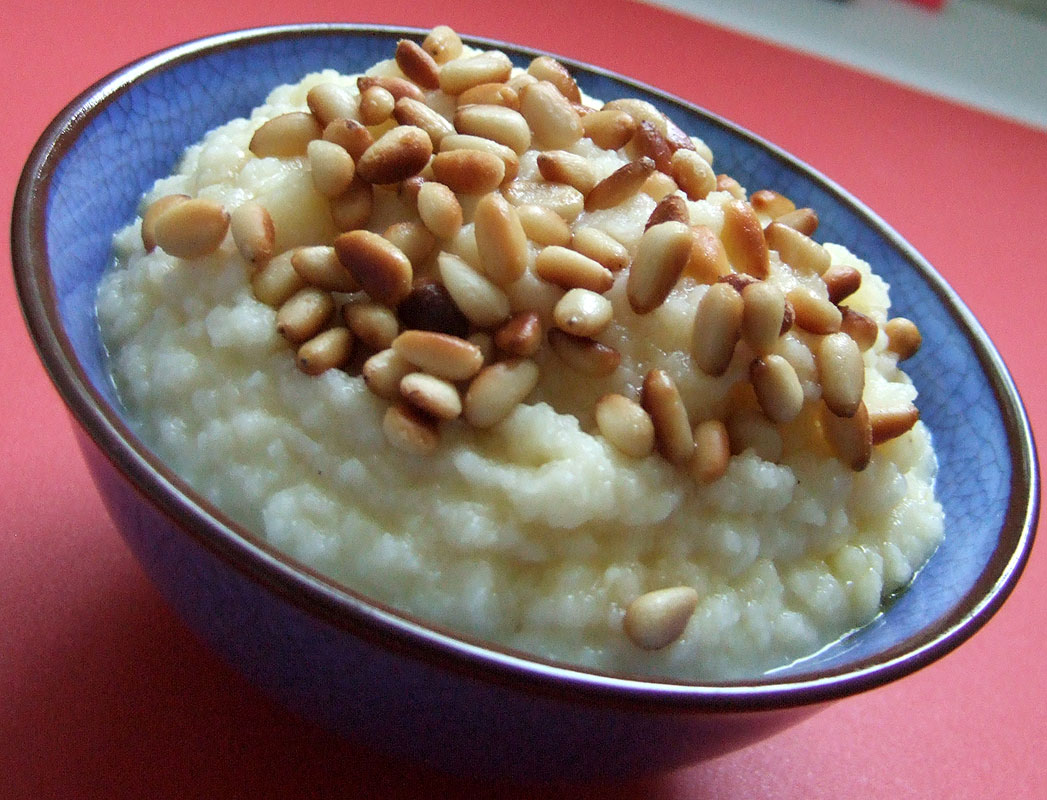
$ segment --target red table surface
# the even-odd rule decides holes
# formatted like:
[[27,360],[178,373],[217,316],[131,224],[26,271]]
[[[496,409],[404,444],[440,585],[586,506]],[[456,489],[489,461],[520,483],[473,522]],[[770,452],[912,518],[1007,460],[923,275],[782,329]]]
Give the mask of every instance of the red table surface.
[[[1047,586],[1047,563],[1040,545],[1010,601],[982,632],[946,659],[895,684],[836,704],[776,737],[708,763],[629,783],[538,790],[457,779],[347,744],[278,708],[219,661],[180,624],[141,573],[104,511],[73,440],[71,424],[33,352],[18,312],[10,273],[0,278],[0,326],[4,367],[0,451],[0,798],[17,798],[457,797],[672,798],[1046,797],[1044,732],[1047,728],[1047,629],[1040,609]],[[626,0],[520,4],[386,0],[380,8],[351,2],[207,3],[185,0],[175,8],[137,2],[31,4],[17,0],[4,16],[0,90],[6,115],[0,151],[0,216],[8,218],[17,175],[34,141],[54,114],[85,86],[131,59],[184,40],[241,27],[300,21],[382,22],[426,27],[443,22],[461,31],[535,46],[625,73],[705,106],[772,140],[837,180],[881,214],[943,273],[977,315],[1008,362],[1036,429],[1047,425],[1047,385],[1042,381],[1047,320],[1042,310],[1047,172],[1047,134],[819,60]]]

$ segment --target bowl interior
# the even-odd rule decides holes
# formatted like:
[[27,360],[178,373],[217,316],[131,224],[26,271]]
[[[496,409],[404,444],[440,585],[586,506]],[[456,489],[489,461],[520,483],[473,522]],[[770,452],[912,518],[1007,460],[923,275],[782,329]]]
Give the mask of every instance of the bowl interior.
[[[994,610],[1016,577],[1027,548],[1035,503],[1035,463],[1023,411],[997,355],[971,316],[928,265],[878,219],[842,190],[770,145],[707,113],[615,76],[578,65],[570,65],[583,90],[596,97],[640,96],[667,111],[682,128],[705,139],[716,155],[715,170],[731,174],[750,190],[772,187],[820,213],[818,240],[840,242],[868,261],[891,284],[894,312],[918,320],[926,345],[906,366],[919,390],[921,415],[931,428],[940,463],[937,491],[946,511],[946,540],[910,588],[870,625],[805,660],[778,671],[766,683],[793,684],[848,671],[929,658],[958,644]],[[113,407],[103,414],[122,414],[107,371],[94,313],[94,293],[100,276],[109,263],[111,235],[134,217],[141,194],[174,167],[183,149],[211,128],[231,118],[248,114],[276,84],[296,81],[309,72],[327,68],[354,73],[391,54],[402,30],[328,27],[219,39],[219,45],[202,52],[192,45],[176,50],[175,58],[162,63],[148,59],[103,82],[82,98],[89,109],[52,133],[57,139],[43,166],[54,165],[43,224],[51,285],[42,291],[53,295],[58,326],[82,371],[85,391]],[[518,65],[526,65],[534,52],[500,44]]]

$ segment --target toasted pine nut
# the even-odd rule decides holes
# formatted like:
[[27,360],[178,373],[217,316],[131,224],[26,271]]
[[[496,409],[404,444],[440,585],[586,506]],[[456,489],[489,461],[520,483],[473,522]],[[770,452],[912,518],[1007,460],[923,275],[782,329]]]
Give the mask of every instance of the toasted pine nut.
[[398,66],[406,77],[425,89],[439,89],[439,66],[432,56],[416,43],[405,39],[398,42],[395,53],[395,59]]
[[798,327],[811,333],[820,334],[829,334],[840,330],[842,322],[842,315],[840,310],[827,299],[804,287],[796,287],[787,293],[787,299],[792,306],[795,316],[795,323]]
[[758,282],[758,279],[750,275],[743,273],[732,273],[734,272],[723,275],[715,282],[726,283],[740,293],[748,286]]
[[464,416],[472,426],[480,428],[491,427],[504,419],[534,390],[539,378],[538,366],[528,359],[514,359],[497,363],[483,368],[470,383],[464,398]]
[[519,110],[519,98],[517,92],[506,83],[492,82],[471,87],[457,97],[459,106],[476,105],[493,105],[502,106],[514,110]]
[[494,345],[501,351],[511,356],[524,357],[533,356],[538,350],[542,341],[542,329],[540,319],[534,311],[522,311],[515,314],[494,333]]
[[580,192],[565,184],[554,184],[534,181],[514,180],[505,187],[504,192],[506,199],[515,206],[528,205],[538,205],[552,210],[568,222],[573,221],[584,209],[584,198]]
[[875,321],[866,315],[845,306],[841,306],[841,331],[848,334],[858,345],[860,351],[868,350],[875,342],[879,333],[879,327]]
[[462,226],[463,212],[456,195],[444,184],[434,181],[427,181],[420,188],[417,198],[417,209],[422,222],[429,231],[439,239],[448,239],[455,235]]
[[274,308],[279,308],[295,293],[306,286],[305,282],[293,267],[291,262],[292,252],[287,251],[272,258],[255,272],[251,278],[252,291],[259,301]]
[[603,331],[611,321],[613,313],[611,302],[604,296],[586,289],[576,288],[566,292],[555,305],[553,312],[553,319],[558,328],[576,336],[592,337]]
[[392,113],[397,122],[402,125],[411,125],[422,129],[428,134],[433,145],[437,148],[444,137],[454,133],[454,127],[446,118],[424,103],[407,97],[397,100]]
[[435,178],[458,193],[471,195],[484,194],[498,188],[505,176],[505,162],[495,154],[479,150],[464,149],[441,152],[432,159],[432,167]]
[[440,88],[448,95],[460,95],[468,89],[485,83],[504,82],[510,78],[512,65],[508,57],[500,51],[493,50],[482,52],[472,56],[457,58],[442,65],[439,77]]
[[355,118],[358,112],[359,100],[346,87],[333,83],[321,83],[311,88],[307,94],[306,101],[310,111],[321,126],[326,128],[333,120]]
[[422,223],[418,222],[401,221],[392,224],[381,234],[403,252],[408,258],[415,270],[429,258],[436,246],[436,239]]
[[326,291],[346,293],[355,292],[361,287],[349,271],[340,261],[333,247],[320,245],[299,247],[291,251],[291,266],[306,284]]
[[448,381],[422,372],[412,372],[402,378],[399,386],[400,394],[408,404],[429,416],[443,420],[453,420],[462,414],[462,402],[456,387]]
[[323,129],[315,117],[309,112],[289,112],[273,118],[265,122],[255,131],[249,144],[249,149],[256,157],[291,157],[305,154],[308,141],[322,137]]
[[777,251],[782,261],[797,271],[822,275],[831,266],[831,257],[824,247],[798,231],[779,222],[772,222],[764,232],[767,245]]
[[317,190],[326,197],[331,198],[341,195],[348,189],[355,175],[355,163],[351,155],[340,145],[319,138],[308,143],[307,151],[313,183]]
[[581,94],[575,81],[564,65],[555,59],[547,56],[539,56],[532,60],[527,69],[527,73],[533,76],[539,81],[547,81],[554,85],[564,97],[573,103],[581,103]]
[[707,374],[713,376],[722,375],[730,365],[739,336],[744,312],[744,302],[741,295],[727,283],[712,284],[699,302],[696,314],[692,342],[692,351],[698,366]]
[[816,212],[810,208],[798,208],[793,211],[782,214],[773,221],[791,228],[807,236],[812,236],[817,230],[819,223],[819,219]]
[[593,227],[580,227],[574,231],[570,245],[572,249],[592,259],[613,273],[620,271],[630,264],[630,256],[628,250],[618,241],[601,229]]
[[708,226],[700,225],[692,228],[691,236],[692,240],[690,253],[684,269],[684,274],[694,278],[697,282],[710,284],[731,273],[731,269],[724,246],[718,236]]
[[519,89],[520,103],[520,111],[529,125],[538,143],[545,149],[566,149],[579,140],[583,134],[581,118],[568,99],[549,81],[539,81]]
[[627,152],[633,160],[642,157],[648,157],[654,162],[657,170],[665,174],[671,174],[672,169],[671,162],[673,153],[663,134],[650,122],[645,120],[640,123],[627,147]]
[[383,431],[389,443],[395,448],[412,455],[421,456],[430,455],[436,451],[439,445],[439,431],[435,422],[407,404],[396,404],[388,408],[383,419]]
[[263,206],[253,201],[247,201],[234,210],[230,215],[230,230],[238,250],[245,261],[255,266],[263,264],[272,257],[275,244],[275,230],[271,216]]
[[611,109],[623,111],[631,116],[638,126],[645,121],[650,122],[663,137],[668,134],[667,119],[652,103],[634,98],[620,98],[604,103],[603,110]]
[[356,162],[374,142],[373,134],[360,122],[354,119],[338,118],[329,123],[324,130],[323,139],[342,146]]
[[400,125],[389,130],[371,145],[356,162],[357,172],[366,182],[381,184],[396,183],[418,173],[426,166],[432,154],[432,142],[426,132],[419,127],[407,125]]
[[724,221],[721,237],[730,263],[739,271],[761,279],[766,278],[769,273],[769,260],[768,243],[765,239],[764,232],[754,211],[748,203],[741,201],[731,201],[724,206]]
[[453,381],[463,380],[473,377],[483,365],[483,355],[479,348],[462,338],[432,331],[408,330],[398,335],[392,344],[393,350],[420,369],[433,375]]
[[427,330],[464,338],[468,335],[470,327],[469,321],[455,303],[445,286],[435,280],[426,278],[417,280],[406,298],[398,305],[396,310],[400,322],[405,329]]
[[679,222],[690,225],[690,215],[686,202],[683,197],[677,194],[670,194],[659,202],[652,211],[645,225],[645,230],[658,224],[670,221]]
[[440,142],[440,152],[465,149],[479,150],[491,153],[502,159],[505,165],[505,176],[502,183],[514,180],[519,170],[519,157],[512,149],[489,138],[465,134],[452,133],[442,138]]
[[758,457],[767,461],[778,462],[782,457],[784,446],[781,434],[775,425],[761,412],[754,409],[743,409],[734,412],[727,418],[726,423],[732,454],[737,455],[751,449]]
[[695,449],[689,464],[689,472],[698,483],[707,484],[721,478],[728,468],[730,456],[730,441],[727,429],[722,420],[710,419],[696,424],[693,433]]
[[671,169],[671,174],[678,185],[687,195],[690,200],[700,200],[716,189],[717,181],[716,176],[710,165],[696,151],[681,149],[672,154]]
[[460,105],[454,115],[454,128],[461,134],[477,136],[489,139],[508,147],[518,154],[522,154],[530,148],[532,136],[527,121],[520,113],[504,105]]
[[887,349],[897,354],[899,360],[904,360],[913,356],[919,349],[922,343],[922,336],[916,324],[904,317],[896,317],[887,321],[884,327],[888,340]]
[[334,303],[330,293],[314,287],[307,287],[298,291],[279,308],[276,319],[278,333],[294,344],[301,343],[317,335],[327,323],[334,309]]
[[655,429],[650,415],[640,404],[619,394],[607,394],[600,398],[595,405],[595,418],[598,430],[611,445],[626,455],[635,458],[644,458],[652,453],[655,441]]
[[534,267],[535,274],[542,279],[565,289],[582,288],[601,294],[610,289],[614,282],[614,277],[611,272],[594,260],[567,248],[553,245],[543,248],[536,257]]
[[593,211],[615,207],[639,192],[649,175],[655,171],[655,163],[650,158],[641,158],[640,160],[627,163],[596,184],[585,198],[585,211]]
[[179,202],[172,202],[156,218],[152,226],[156,244],[169,254],[182,259],[193,259],[205,256],[215,251],[222,244],[229,227],[230,216],[221,205],[214,201],[203,198],[194,198]]
[[760,406],[764,413],[774,422],[787,423],[796,418],[802,408],[804,400],[803,388],[791,363],[781,356],[774,353],[754,359],[749,368],[750,379]]
[[460,258],[450,253],[441,252],[437,258],[438,267],[444,286],[457,307],[472,324],[480,328],[491,328],[501,324],[510,317],[510,304],[507,296],[498,286],[476,271]]
[[742,291],[742,297],[744,302],[742,324],[742,334],[746,342],[757,355],[765,355],[771,352],[776,345],[780,336],[785,314],[785,297],[777,287],[764,281],[757,281],[745,287]]
[[637,122],[625,111],[613,109],[604,109],[582,117],[582,124],[585,135],[601,148],[608,150],[616,150],[626,145],[632,138],[638,126]]
[[526,205],[515,208],[527,238],[537,244],[545,246],[552,245],[566,246],[570,245],[572,237],[571,229],[561,217],[549,209],[534,205]]
[[357,175],[350,184],[345,192],[330,200],[330,208],[333,222],[339,231],[347,231],[363,227],[370,219],[374,205],[374,198],[372,186]]
[[431,30],[422,43],[422,47],[434,60],[438,64],[443,64],[460,56],[463,49],[461,40],[456,32],[446,25],[438,25]]
[[389,347],[376,353],[367,359],[362,366],[361,371],[365,384],[373,393],[387,400],[397,400],[399,396],[399,384],[403,377],[413,371],[415,367]]
[[691,137],[674,123],[669,117],[665,115],[665,126],[664,135],[673,153],[681,149],[697,151],[711,166],[713,160],[711,151],[705,143],[701,142],[699,147]]
[[648,176],[641,188],[642,192],[658,202],[675,193],[679,188],[673,178],[666,174],[657,170]]
[[301,371],[310,375],[318,375],[329,369],[342,367],[347,363],[351,354],[353,341],[351,331],[342,327],[335,327],[322,332],[301,344],[297,350],[296,363]]
[[334,247],[342,264],[346,266],[362,289],[375,301],[394,307],[410,292],[413,275],[413,269],[407,256],[393,244],[378,234],[365,230],[356,230],[340,234],[335,240]]
[[155,229],[156,219],[164,212],[170,208],[191,199],[188,195],[182,194],[165,195],[152,203],[146,208],[142,218],[141,232],[143,244],[146,252],[151,252],[156,248]]
[[644,379],[641,395],[642,406],[651,416],[655,433],[656,445],[660,453],[671,463],[679,465],[685,464],[691,459],[694,449],[694,441],[691,427],[686,410],[676,384],[666,371],[659,369],[653,369],[648,372]]
[[407,79],[389,76],[369,76],[365,75],[357,78],[357,85],[361,98],[371,87],[379,87],[389,92],[395,101],[405,97],[411,98],[422,102],[426,101],[425,95],[418,86]]
[[699,596],[692,587],[679,586],[647,592],[630,603],[623,619],[623,627],[628,638],[637,646],[645,650],[657,650],[668,646],[681,637],[698,604]]
[[476,205],[474,213],[474,232],[478,251],[483,268],[488,277],[499,286],[507,286],[520,278],[526,270],[529,252],[526,235],[516,210],[500,193],[492,192],[483,196]]
[[641,237],[627,278],[626,291],[629,302],[634,311],[639,314],[649,313],[662,304],[676,284],[691,253],[692,235],[690,228],[681,222],[665,222],[647,229]]
[[850,417],[841,417],[834,414],[823,404],[821,417],[822,429],[829,444],[835,455],[852,470],[861,471],[869,464],[872,452],[872,432],[869,415],[865,403],[861,401],[855,414]]
[[572,186],[584,195],[588,193],[596,183],[596,177],[590,162],[587,158],[561,150],[553,150],[540,153],[537,157],[537,164],[539,171],[544,179],[551,182],[566,184]]
[[832,265],[821,275],[828,291],[829,300],[837,305],[860,288],[861,282],[861,274],[854,266],[844,265]]
[[914,405],[908,404],[902,408],[877,411],[869,414],[873,446],[878,445],[904,434],[913,428],[919,419],[919,411]]
[[736,200],[745,200],[745,191],[738,181],[729,175],[723,174],[717,174],[716,191],[723,191],[728,193]]
[[584,374],[595,377],[605,377],[615,372],[621,361],[621,355],[613,348],[587,338],[573,336],[553,327],[548,333],[548,341],[556,355],[569,367]]
[[753,193],[749,202],[757,213],[768,215],[772,220],[796,209],[795,203],[787,197],[773,190],[767,189],[762,189]]
[[846,333],[838,332],[824,336],[818,344],[817,357],[819,379],[825,404],[834,415],[850,418],[856,412],[864,391],[865,377],[865,369],[861,352],[856,342]]
[[399,325],[396,315],[388,308],[380,304],[368,301],[359,301],[346,304],[342,309],[342,316],[348,328],[356,337],[370,348],[377,351],[389,348],[399,332]]
[[367,88],[360,96],[359,115],[361,121],[367,126],[377,126],[389,119],[397,102],[390,91],[381,86],[375,85]]

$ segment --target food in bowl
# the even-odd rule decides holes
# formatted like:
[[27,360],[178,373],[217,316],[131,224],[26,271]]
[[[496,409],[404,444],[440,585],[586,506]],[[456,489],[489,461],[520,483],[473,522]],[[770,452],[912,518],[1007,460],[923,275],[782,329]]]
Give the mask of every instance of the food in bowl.
[[98,315],[116,384],[144,439],[205,497],[283,551],[357,591],[439,625],[557,661],[621,673],[704,681],[757,675],[800,659],[875,617],[885,600],[908,583],[942,538],[942,511],[933,494],[935,460],[928,433],[918,418],[915,389],[897,364],[920,346],[916,324],[890,315],[887,287],[860,258],[839,246],[814,242],[817,215],[767,187],[751,192],[712,168],[713,154],[651,105],[627,98],[601,103],[581,94],[562,64],[542,56],[520,71],[499,51],[473,51],[443,26],[358,77],[319,72],[275,90],[253,114],[210,131],[143,199],[142,216],[114,237],[115,262],[98,289]]

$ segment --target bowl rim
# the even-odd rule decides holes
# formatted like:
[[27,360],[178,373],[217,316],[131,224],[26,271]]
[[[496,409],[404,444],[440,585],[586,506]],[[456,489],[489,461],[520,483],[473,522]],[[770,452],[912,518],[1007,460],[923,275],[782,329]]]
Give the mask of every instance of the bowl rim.
[[982,627],[1011,593],[1027,561],[1035,533],[1039,503],[1038,463],[1030,425],[1018,392],[999,354],[978,321],[943,278],[893,228],[839,185],[769,141],[695,104],[609,70],[533,48],[487,38],[461,35],[466,43],[529,57],[553,55],[569,68],[609,78],[683,108],[760,147],[836,197],[887,239],[928,283],[969,340],[994,391],[1011,447],[1012,490],[998,543],[980,576],[929,636],[914,635],[886,651],[846,668],[793,679],[770,676],[752,680],[699,683],[615,674],[565,665],[450,631],[340,585],[282,553],[230,519],[204,499],[148,449],[91,384],[62,325],[48,265],[46,241],[47,202],[54,170],[90,121],[142,77],[176,66],[199,55],[289,38],[324,36],[424,36],[428,29],[390,25],[339,23],[305,23],[251,28],[203,37],[156,51],[111,72],[74,98],[54,117],[33,148],[20,177],[12,215],[12,260],[19,302],[35,347],[61,398],[100,450],[136,489],[183,531],[237,572],[257,582],[303,612],[382,648],[475,678],[552,697],[656,711],[763,711],[820,703],[872,689],[909,674],[948,654]]

